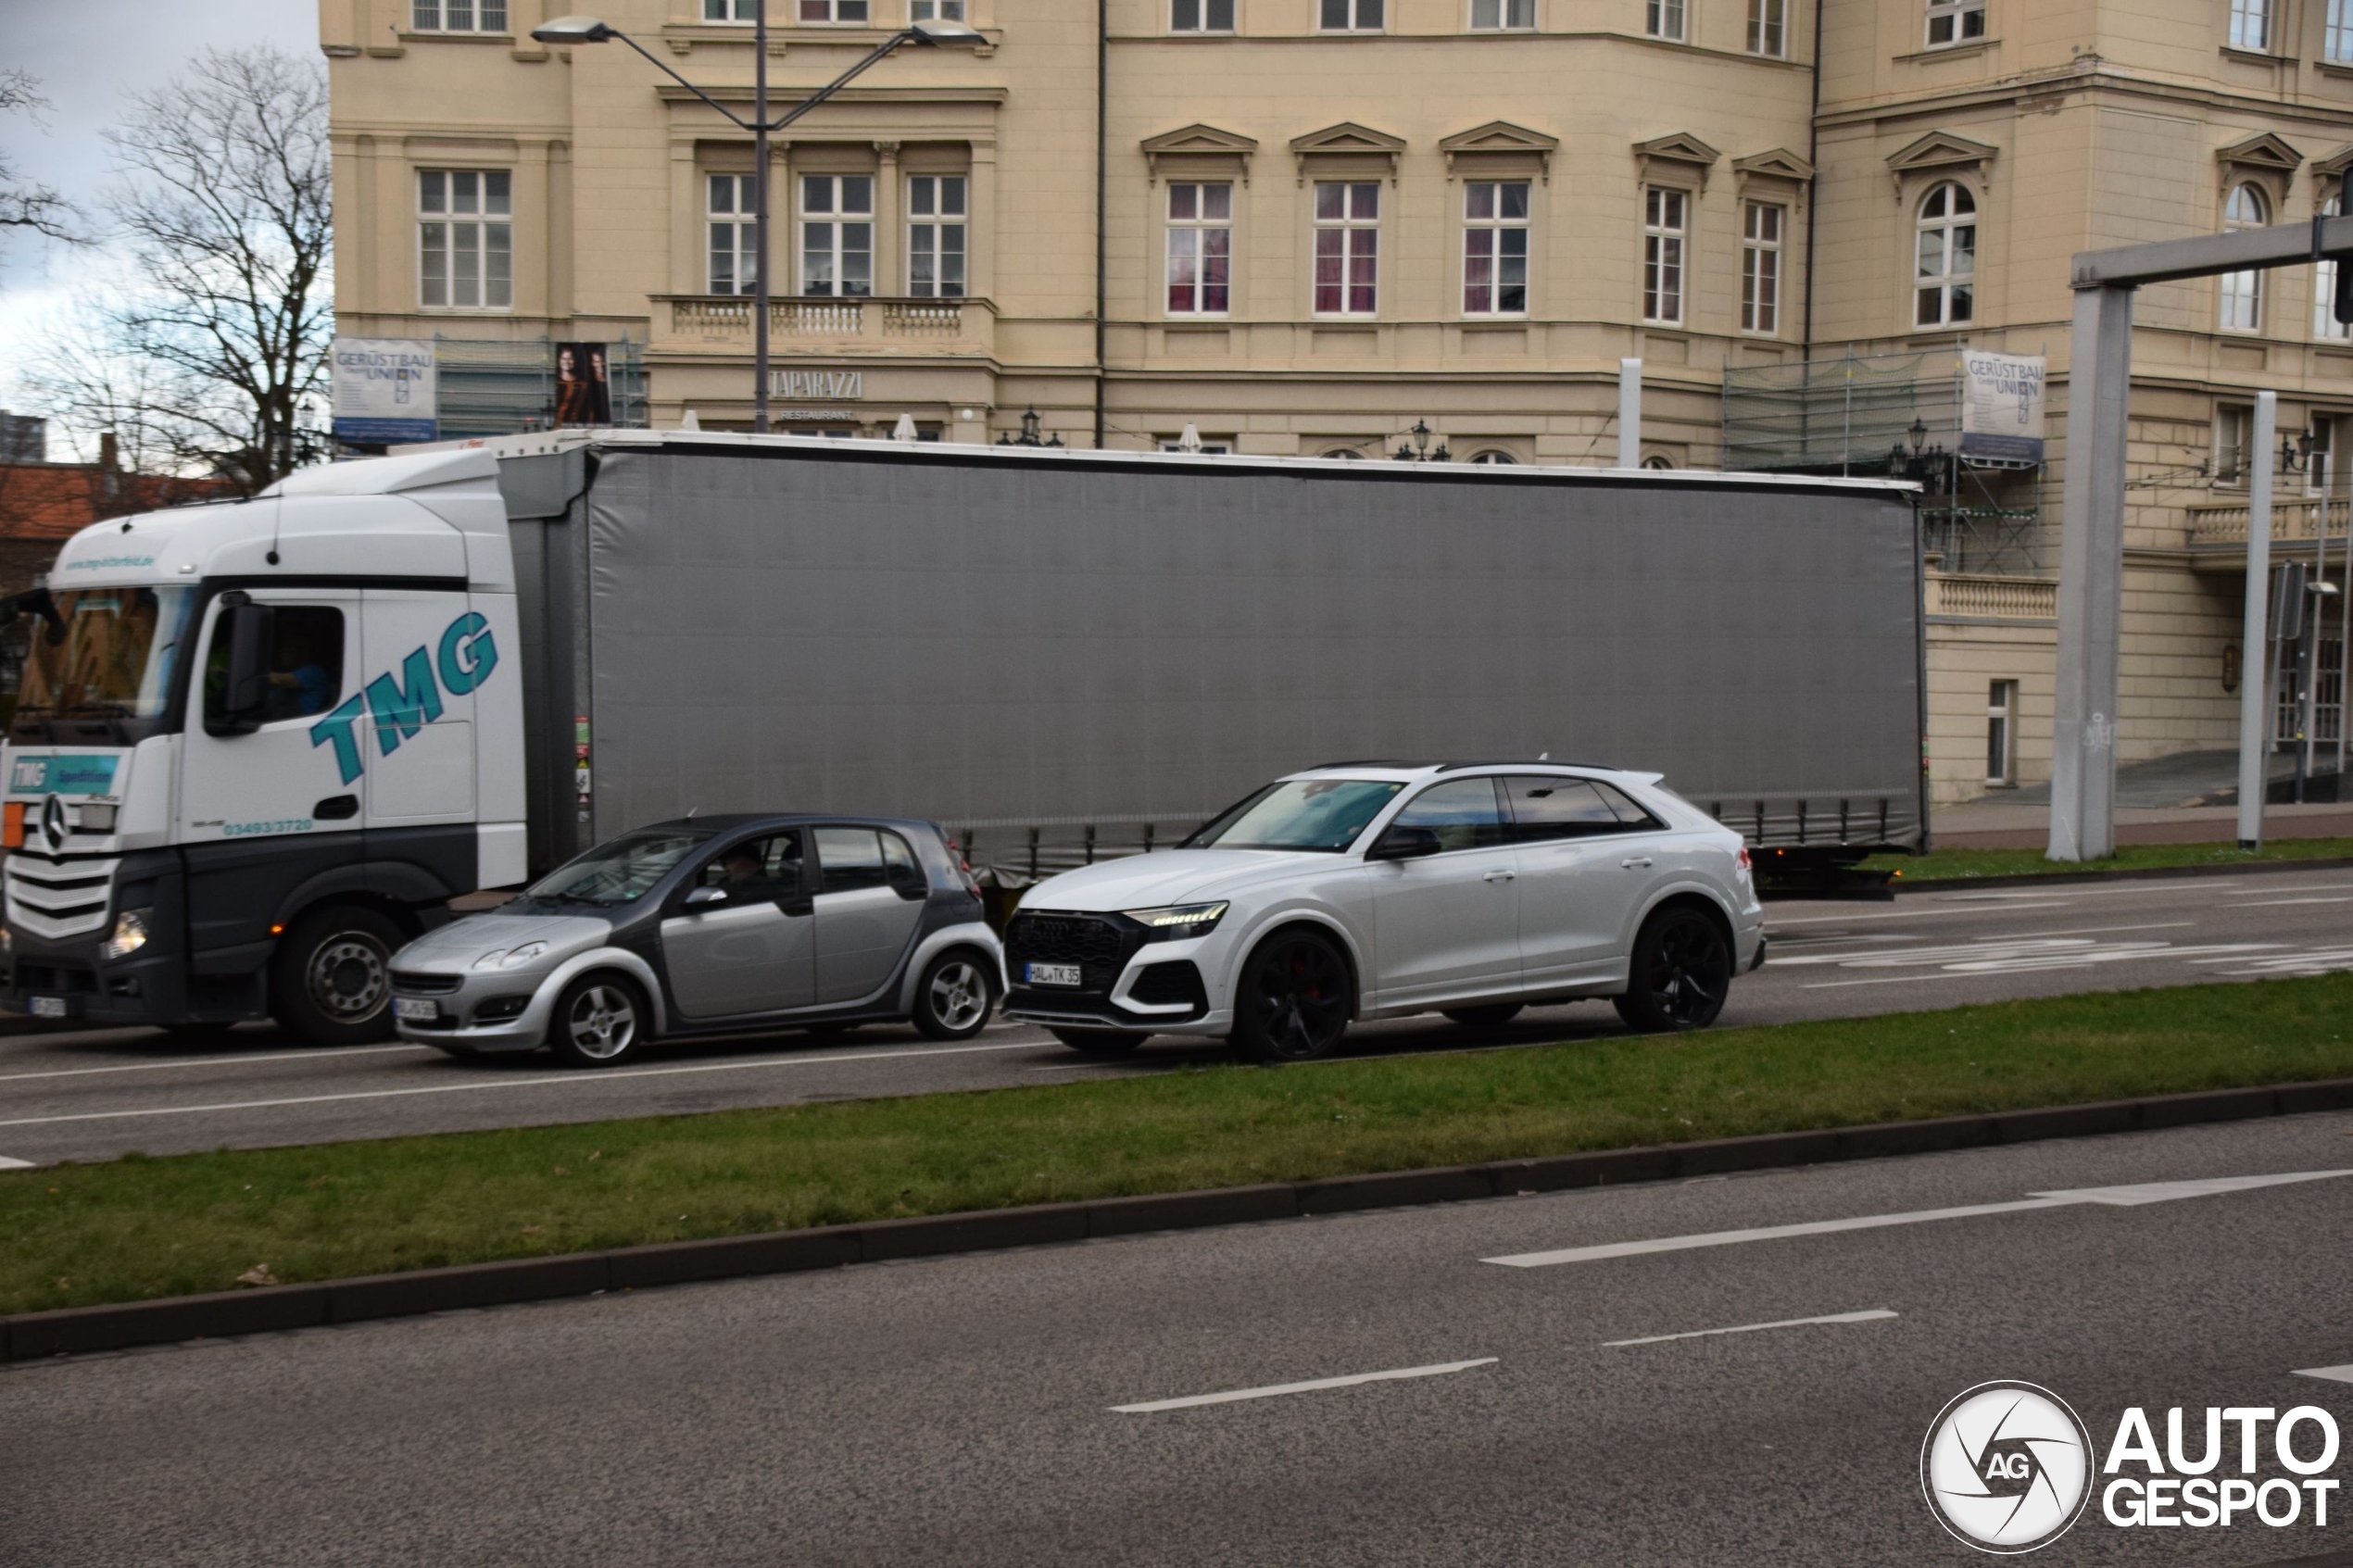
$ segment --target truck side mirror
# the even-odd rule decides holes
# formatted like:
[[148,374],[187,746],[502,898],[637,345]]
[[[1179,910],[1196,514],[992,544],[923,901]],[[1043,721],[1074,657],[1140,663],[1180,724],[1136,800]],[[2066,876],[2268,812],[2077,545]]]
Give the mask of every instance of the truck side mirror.
[[229,650],[228,669],[219,724],[210,727],[218,734],[246,734],[258,727],[269,699],[271,659],[274,642],[274,609],[237,595],[238,602],[228,603],[223,618]]

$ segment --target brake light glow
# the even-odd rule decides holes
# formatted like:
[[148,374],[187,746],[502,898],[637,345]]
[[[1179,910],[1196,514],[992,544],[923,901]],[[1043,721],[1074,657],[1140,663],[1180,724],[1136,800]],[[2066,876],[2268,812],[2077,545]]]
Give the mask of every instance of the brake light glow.
[[1738,851],[1737,863],[1741,872],[1747,872],[1752,870],[1753,862],[1751,853],[1746,845],[1743,843]]

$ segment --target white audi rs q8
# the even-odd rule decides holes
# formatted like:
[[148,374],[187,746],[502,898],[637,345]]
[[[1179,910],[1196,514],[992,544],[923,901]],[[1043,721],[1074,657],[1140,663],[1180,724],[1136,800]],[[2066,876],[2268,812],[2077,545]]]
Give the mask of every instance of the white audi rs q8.
[[1607,997],[1633,1029],[1655,1032],[1705,1028],[1722,1011],[1732,978],[1765,962],[1763,916],[1742,838],[1661,785],[1659,775],[1542,762],[1480,764],[1346,764],[1316,769],[1273,783],[1216,818],[1175,850],[1096,864],[1051,878],[1030,891],[1005,932],[1009,1017],[1038,1022],[1083,1053],[1123,1055],[1154,1034],[1226,1036],[1239,1055],[1261,1060],[1305,1060],[1331,1051],[1351,1022],[1435,1011],[1468,1024],[1500,1024],[1527,1007]]

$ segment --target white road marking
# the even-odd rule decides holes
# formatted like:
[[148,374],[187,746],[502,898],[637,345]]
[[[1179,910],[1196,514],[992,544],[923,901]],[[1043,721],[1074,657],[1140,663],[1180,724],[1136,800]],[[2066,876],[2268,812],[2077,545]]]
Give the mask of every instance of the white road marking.
[[34,1162],[4,1157],[0,1157],[0,1170],[24,1170],[35,1168]]
[[[2007,942],[1990,939],[1965,947],[1873,953],[1801,957],[1785,960],[1785,966],[1831,965],[1852,969],[1934,969],[1939,974],[1961,977],[2043,972],[2168,957],[2207,962],[2238,960],[2252,954],[2279,951],[2284,943],[2216,944],[2180,947],[2162,942],[2101,944],[2083,939],[2055,938]],[[1892,980],[1855,981],[1809,984],[1804,989],[1839,988],[1895,982]],[[1934,977],[1921,972],[1899,978],[1925,981]]]
[[774,1068],[827,1065],[964,1054],[993,1053],[1037,1048],[1030,1042],[1000,1045],[938,1047],[829,1056],[811,1056],[591,1073],[544,1073],[533,1077],[431,1085],[383,1090],[202,1105],[163,1107],[0,1121],[0,1127],[30,1126],[120,1119],[246,1110],[447,1093],[567,1085],[590,1085],[627,1079]]
[[1605,1342],[1603,1348],[1619,1348],[1650,1345],[1705,1337],[1776,1330],[1802,1326],[1846,1324],[1894,1319],[1900,1315],[1893,1310],[1870,1310],[1856,1312],[1702,1330]]
[[[2287,975],[2316,975],[2353,969],[2353,947],[2287,954],[2254,960],[2246,967],[2219,970],[2215,972],[2227,976],[2261,978]],[[2206,965],[2227,963],[2234,960],[2208,959],[2193,961]]]
[[1975,892],[1958,891],[1936,896],[1939,902],[1969,900],[1996,905],[2007,900],[2040,898],[2057,896],[2071,898],[2089,897],[2127,897],[2155,892],[2202,891],[2234,888],[2240,885],[2235,879],[2205,879],[2170,884],[2155,882],[2127,884],[2104,887],[2071,884],[2062,889],[2028,888]]
[[224,1057],[77,1069],[0,1074],[0,1083],[183,1068],[198,1068],[293,1060],[324,1057],[349,1057],[406,1051],[437,1056],[436,1047],[400,1045],[391,1046],[343,1047],[319,1050]]
[[[2132,933],[2145,931],[2192,927],[2198,923],[2196,920],[2142,924],[2092,928],[2075,928],[2030,934],[2034,938]],[[2000,940],[2000,938],[1985,938],[1984,940]]]
[[2279,899],[2244,903],[2225,907],[2230,909],[2247,909],[2268,908],[2345,904],[2353,902],[2353,897],[2334,897]]
[[2294,1375],[2347,1383],[2353,1383],[2353,1365],[2339,1366],[2308,1369],[2293,1372]]
[[1956,1219],[2033,1211],[2087,1204],[2128,1207],[2352,1176],[2353,1169],[2254,1176],[2217,1178],[2036,1193],[2022,1200],[1834,1220],[1600,1245],[1484,1259],[1487,1263],[1517,1268],[1533,1268],[1830,1234],[1918,1224]]
[[1470,1361],[1358,1374],[1111,1407],[1116,1413],[1147,1413],[1272,1398],[1382,1382],[1424,1378],[1458,1373],[1496,1363],[1499,1358],[1490,1357]]
[[[1768,919],[1767,928],[1769,933],[1787,926],[1831,923],[1846,923],[1864,921],[1912,919],[1945,915],[1982,914],[1988,912],[1986,908],[1956,907],[1952,908],[1901,910],[1875,913],[1788,919]],[[2055,899],[2045,903],[2000,906],[1998,912],[2006,913],[2034,908],[2067,908],[2068,900]]]

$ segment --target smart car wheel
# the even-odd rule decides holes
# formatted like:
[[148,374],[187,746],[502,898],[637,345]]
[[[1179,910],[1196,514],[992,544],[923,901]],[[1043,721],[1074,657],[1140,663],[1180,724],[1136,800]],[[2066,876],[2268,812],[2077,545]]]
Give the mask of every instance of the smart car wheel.
[[1728,998],[1734,962],[1728,944],[1718,923],[1695,909],[1678,908],[1661,911],[1645,923],[1634,944],[1629,989],[1615,1001],[1617,1012],[1630,1027],[1640,1033],[1679,1032],[1705,1028],[1718,1017]]
[[1497,1004],[1489,1006],[1446,1010],[1442,1014],[1446,1019],[1462,1026],[1478,1029],[1496,1028],[1509,1023],[1524,1010],[1523,1004]]
[[1246,1060],[1267,1061],[1311,1060],[1327,1054],[1339,1043],[1352,1014],[1353,988],[1344,960],[1328,940],[1302,932],[1275,936],[1252,954],[1242,971],[1231,1045]]
[[1131,1055],[1151,1037],[1145,1033],[1105,1030],[1089,1030],[1052,1027],[1048,1031],[1063,1045],[1084,1055],[1099,1058],[1115,1058]]
[[930,1039],[945,1041],[969,1039],[984,1029],[995,1007],[995,985],[986,961],[969,953],[950,952],[932,961],[918,982],[912,1020],[919,1032]]
[[395,1030],[390,1003],[389,964],[391,956],[409,937],[385,915],[358,905],[321,909],[301,919],[281,940],[271,964],[271,1014],[287,1030],[319,1045],[362,1044],[389,1038]]
[[570,1065],[585,1068],[609,1068],[635,1056],[650,1026],[649,1008],[635,984],[614,974],[590,974],[574,981],[560,997],[551,1017],[548,1041],[559,1060]]

